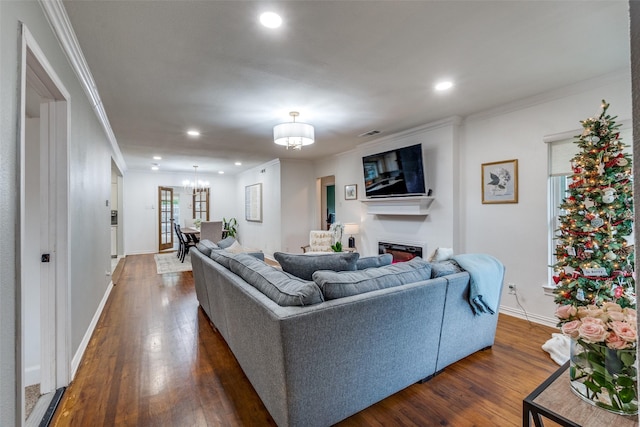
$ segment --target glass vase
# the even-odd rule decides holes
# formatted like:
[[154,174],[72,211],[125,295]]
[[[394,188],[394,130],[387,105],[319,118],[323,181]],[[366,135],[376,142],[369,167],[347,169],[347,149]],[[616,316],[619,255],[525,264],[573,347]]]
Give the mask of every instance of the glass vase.
[[611,349],[603,344],[588,343],[581,339],[572,339],[570,355],[570,381],[572,391],[586,402],[617,414],[634,415],[638,413],[638,402],[636,348],[630,349]]

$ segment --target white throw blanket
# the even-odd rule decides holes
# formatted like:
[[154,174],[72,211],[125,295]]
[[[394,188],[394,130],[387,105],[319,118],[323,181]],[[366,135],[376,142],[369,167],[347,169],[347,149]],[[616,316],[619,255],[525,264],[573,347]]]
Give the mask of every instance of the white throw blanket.
[[570,338],[560,333],[552,333],[552,337],[546,343],[542,345],[542,349],[550,354],[550,356],[558,365],[562,365],[568,361],[570,357]]

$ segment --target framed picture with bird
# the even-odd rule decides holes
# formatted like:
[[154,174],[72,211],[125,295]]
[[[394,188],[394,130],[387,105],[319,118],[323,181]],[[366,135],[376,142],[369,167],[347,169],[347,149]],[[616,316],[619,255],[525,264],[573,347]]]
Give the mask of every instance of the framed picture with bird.
[[518,159],[508,160],[481,164],[482,181],[482,204],[518,203]]

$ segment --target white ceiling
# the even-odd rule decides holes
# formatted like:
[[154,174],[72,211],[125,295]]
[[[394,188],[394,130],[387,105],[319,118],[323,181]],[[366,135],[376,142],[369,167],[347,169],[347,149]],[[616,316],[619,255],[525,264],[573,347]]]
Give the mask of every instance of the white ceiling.
[[[455,115],[464,116],[598,76],[629,69],[628,3],[624,1],[304,1],[140,1],[68,0],[64,4],[98,88],[109,119],[129,170],[150,170],[153,155],[161,155],[160,168],[165,171],[193,171],[192,164],[200,165],[199,172],[237,172],[278,157],[312,159],[348,150],[374,137],[357,137],[366,131],[379,130],[382,136]],[[315,125],[316,143],[297,152],[272,143],[272,126],[289,120],[288,111],[300,111],[299,120]],[[258,14],[268,10],[279,12],[285,21],[280,29],[270,30],[258,24]],[[444,78],[454,79],[455,87],[447,93],[435,93],[432,85]],[[198,138],[187,137],[185,130],[195,127],[204,133]]]

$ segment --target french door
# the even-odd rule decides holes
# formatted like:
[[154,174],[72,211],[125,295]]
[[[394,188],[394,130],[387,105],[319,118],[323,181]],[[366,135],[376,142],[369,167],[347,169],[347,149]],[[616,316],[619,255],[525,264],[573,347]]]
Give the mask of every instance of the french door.
[[173,248],[173,224],[174,220],[173,215],[173,188],[160,186],[158,189],[158,201],[159,223],[159,251],[161,251]]

